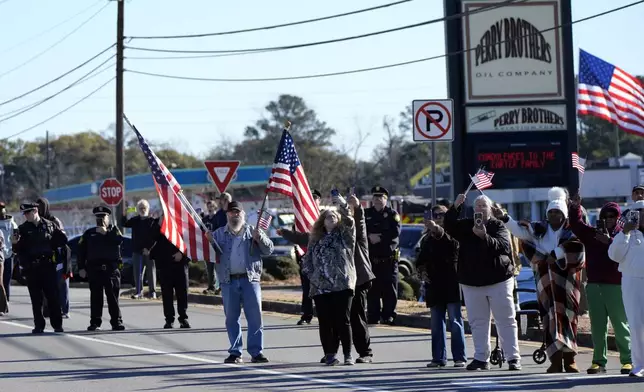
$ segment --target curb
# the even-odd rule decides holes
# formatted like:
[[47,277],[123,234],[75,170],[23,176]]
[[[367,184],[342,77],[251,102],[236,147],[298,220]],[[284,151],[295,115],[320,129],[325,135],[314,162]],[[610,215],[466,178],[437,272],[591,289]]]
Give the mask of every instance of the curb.
[[[285,302],[262,300],[262,310],[271,312],[298,315],[300,314],[301,304]],[[425,329],[429,330],[430,326],[431,317],[414,315],[400,314],[396,318],[396,326]],[[189,293],[187,302],[204,305],[223,305],[223,301],[221,295],[208,295]],[[543,342],[543,334],[539,329],[529,328],[525,334],[520,334],[519,339],[525,341]],[[577,338],[578,347],[593,348],[591,334],[587,333],[578,333]],[[614,335],[609,335],[607,339],[607,349],[614,351],[618,351]],[[134,293],[134,289],[128,289],[120,293],[121,298],[128,298]],[[491,328],[492,339],[491,343],[494,347],[496,330],[494,323],[492,323]],[[466,334],[471,334],[471,328],[468,321],[464,319],[464,328]]]

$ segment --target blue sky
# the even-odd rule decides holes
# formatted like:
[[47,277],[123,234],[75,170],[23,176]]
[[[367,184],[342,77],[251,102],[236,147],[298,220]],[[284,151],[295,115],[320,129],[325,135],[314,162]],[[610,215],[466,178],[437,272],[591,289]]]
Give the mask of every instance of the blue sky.
[[[282,92],[302,96],[324,121],[337,130],[335,145],[349,149],[356,145],[358,128],[371,135],[358,154],[367,159],[385,135],[381,126],[383,115],[395,116],[415,99],[446,98],[446,74],[444,58],[407,66],[352,75],[306,80],[248,83],[218,83],[169,80],[125,73],[125,109],[128,116],[149,140],[171,143],[179,150],[201,155],[223,140],[240,141],[245,126],[251,125],[264,114],[263,107]],[[43,0],[8,0],[0,6],[0,101],[4,101],[52,79],[81,63],[114,42],[116,33],[116,3],[112,2],[94,18],[61,43],[22,67],[17,67],[61,39],[102,7],[106,1],[84,0],[47,1]],[[201,59],[161,60],[126,59],[125,69],[189,76],[231,78],[277,77],[340,71],[405,61],[444,53],[444,26],[440,23],[413,29],[349,42],[262,54]],[[320,2],[281,0],[274,2],[256,0],[236,1],[195,0],[127,0],[125,33],[129,36],[202,33],[257,27],[340,13],[387,3],[383,0],[326,1]],[[442,0],[416,0],[409,3],[355,16],[275,30],[188,40],[133,40],[127,45],[192,50],[214,50],[285,45],[343,37],[416,23],[443,16]],[[634,74],[644,74],[644,52],[639,50],[643,34],[644,4],[574,26],[575,65],[580,47]],[[91,130],[102,131],[114,122],[115,93],[113,82],[99,92],[63,115],[20,136],[29,140],[44,136],[46,130],[55,135]],[[16,133],[41,121],[75,102],[111,78],[115,70],[110,69],[27,113],[0,123],[0,139]],[[53,94],[96,66],[106,57],[102,57],[76,73],[25,98],[0,107],[0,116]],[[633,2],[628,0],[572,0],[574,20]],[[125,57],[160,56],[165,54],[129,50]],[[47,33],[40,34],[83,10],[88,10]]]

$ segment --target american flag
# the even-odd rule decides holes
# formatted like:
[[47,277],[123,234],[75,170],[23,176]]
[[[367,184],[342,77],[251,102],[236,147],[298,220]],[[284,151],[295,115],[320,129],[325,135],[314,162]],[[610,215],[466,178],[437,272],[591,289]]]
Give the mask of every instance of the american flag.
[[207,261],[216,262],[215,252],[210,243],[192,215],[189,208],[185,205],[179,194],[181,187],[175,178],[151,149],[145,140],[135,127],[132,127],[139,141],[139,145],[149,164],[163,211],[161,231],[170,242],[185,254],[193,261]]
[[481,169],[473,178],[473,183],[479,190],[483,190],[488,188],[492,186],[492,179],[495,173],[485,171]]
[[259,223],[259,227],[263,230],[268,230],[270,226],[272,220],[272,216],[270,215],[268,211],[261,211],[261,210],[257,212],[260,216]]
[[[282,194],[292,199],[295,212],[295,227],[298,232],[309,232],[314,223],[319,216],[318,206],[314,200],[302,165],[297,154],[292,137],[286,128],[284,130],[278,148],[274,162],[271,175],[267,185],[266,192],[273,192]],[[298,253],[302,254],[303,250],[298,249]]]
[[627,132],[644,136],[644,88],[638,79],[619,68],[580,49],[578,95],[578,115],[590,115],[601,118],[618,125],[622,129]]
[[617,220],[616,225],[616,230],[614,231],[623,230],[624,228],[625,223],[626,225],[626,220],[624,216],[625,215],[621,215],[619,219]]
[[577,153],[573,151],[572,156],[572,167],[576,169],[581,173],[584,173],[585,169],[583,164],[582,164],[580,159]]

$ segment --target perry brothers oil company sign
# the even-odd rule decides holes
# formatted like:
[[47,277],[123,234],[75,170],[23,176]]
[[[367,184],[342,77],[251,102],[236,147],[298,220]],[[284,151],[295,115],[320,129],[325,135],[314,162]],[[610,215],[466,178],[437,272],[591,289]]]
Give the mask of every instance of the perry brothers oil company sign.
[[473,133],[478,132],[519,131],[548,131],[559,130],[563,131],[567,130],[566,115],[566,105],[530,105],[516,106],[470,107],[466,108],[466,120],[467,132]]
[[466,102],[517,101],[553,100],[564,99],[562,48],[561,29],[551,29],[561,24],[561,17],[559,0],[530,0],[472,14],[468,14],[484,7],[489,7],[503,1],[463,0],[463,11],[466,15],[463,21],[464,44],[466,52],[464,56],[465,64]]

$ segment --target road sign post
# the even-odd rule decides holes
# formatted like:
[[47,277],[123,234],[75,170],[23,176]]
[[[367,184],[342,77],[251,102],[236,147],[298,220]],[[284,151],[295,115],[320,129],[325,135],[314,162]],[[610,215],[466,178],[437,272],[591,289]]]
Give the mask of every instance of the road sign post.
[[119,205],[123,199],[123,185],[115,178],[108,178],[103,181],[98,190],[99,196],[103,202],[109,206],[113,207]]
[[431,158],[432,208],[436,205],[437,201],[436,172],[436,142],[451,142],[454,140],[453,121],[453,108],[454,104],[452,99],[444,99],[440,100],[415,100],[412,102],[413,114],[413,140],[416,142],[427,142],[431,143]]
[[209,175],[221,194],[225,192],[228,186],[235,176],[240,165],[240,161],[205,161],[204,163]]

